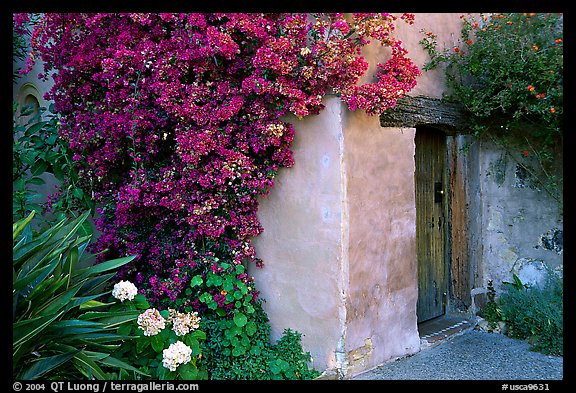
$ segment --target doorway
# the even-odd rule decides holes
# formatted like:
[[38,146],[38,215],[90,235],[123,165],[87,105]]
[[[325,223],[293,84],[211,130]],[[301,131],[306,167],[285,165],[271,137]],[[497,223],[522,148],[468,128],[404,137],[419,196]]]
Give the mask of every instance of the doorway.
[[448,288],[448,270],[446,252],[446,174],[446,136],[442,131],[428,126],[417,126],[415,137],[415,182],[416,204],[416,248],[418,275],[417,321],[420,323],[444,315],[446,311]]

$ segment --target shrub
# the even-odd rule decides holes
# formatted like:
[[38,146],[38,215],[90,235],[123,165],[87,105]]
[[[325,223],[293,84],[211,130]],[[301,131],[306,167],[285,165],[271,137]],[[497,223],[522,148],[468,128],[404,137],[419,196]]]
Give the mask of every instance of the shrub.
[[[301,343],[301,334],[289,329],[284,330],[282,337],[273,345],[270,341],[270,329],[268,318],[262,307],[261,300],[254,305],[255,312],[249,316],[248,324],[253,327],[244,332],[240,329],[234,329],[234,323],[221,318],[207,319],[203,322],[203,326],[207,333],[207,339],[203,345],[203,352],[206,356],[206,363],[209,370],[211,379],[242,380],[305,379],[312,379],[321,374],[311,366],[312,359],[309,353],[303,351]],[[240,354],[231,355],[235,343],[245,342],[247,350]]]
[[[563,194],[562,176],[557,167],[556,159],[563,151],[563,15],[554,13],[494,13],[486,15],[461,17],[463,22],[461,34],[450,47],[438,48],[435,32],[427,31],[420,42],[430,55],[430,61],[423,67],[426,71],[444,65],[449,90],[444,99],[461,103],[469,117],[470,127],[478,137],[488,138],[506,148],[524,169],[561,205]],[[537,165],[533,168],[527,161],[532,156]]]
[[[77,217],[87,210],[95,213],[95,206],[91,198],[90,185],[84,183],[78,175],[78,164],[72,161],[73,154],[68,143],[59,136],[60,118],[55,112],[53,103],[49,108],[34,108],[32,105],[19,105],[14,101],[13,106],[13,150],[12,154],[13,170],[13,222],[27,217],[31,211],[42,213],[35,216],[35,220],[41,220],[40,225],[49,225],[68,217]],[[13,30],[13,58],[23,60],[27,53],[26,37],[30,32],[24,23],[37,23],[38,16],[17,13]],[[33,188],[45,184],[46,174],[52,174],[57,182],[54,193],[46,196],[46,202],[40,203],[42,195]],[[91,233],[91,226],[86,222],[81,229],[86,233]],[[14,81],[20,76],[20,72],[15,72]],[[21,120],[31,115],[25,123]],[[39,113],[32,113],[36,109]]]
[[502,312],[498,305],[496,297],[496,292],[492,280],[488,280],[487,297],[487,302],[483,308],[477,314],[488,322],[488,326],[489,330],[494,330],[498,322],[502,320]]
[[117,333],[117,328],[137,318],[138,313],[129,311],[121,313],[96,313],[92,310],[103,305],[99,300],[106,295],[108,282],[116,274],[115,270],[131,261],[135,257],[125,257],[92,265],[93,256],[85,251],[91,236],[78,236],[77,232],[87,218],[88,212],[73,220],[62,220],[53,226],[39,232],[32,232],[30,222],[36,213],[32,212],[28,217],[13,223],[13,376],[17,379],[55,378],[60,379],[107,379],[106,369],[119,367],[138,372],[134,368],[110,354],[128,337]]
[[[84,184],[86,192],[80,186],[83,182],[78,176],[76,164],[72,162],[72,154],[67,143],[59,135],[59,117],[55,114],[50,112],[45,116],[45,108],[39,108],[39,115],[31,119],[25,124],[21,124],[17,121],[20,116],[28,116],[33,108],[29,106],[18,107],[14,102],[13,111],[13,221],[25,218],[33,211],[37,212],[36,220],[41,220],[40,225],[49,225],[68,217],[79,217],[83,211],[88,210],[95,213],[95,207],[88,190],[88,185]],[[40,203],[42,195],[34,190],[34,186],[44,185],[46,182],[42,176],[46,174],[53,174],[57,182],[54,193],[46,196],[46,202]],[[82,230],[86,233],[91,233],[91,225],[85,221]]]
[[[143,295],[139,293],[132,299],[115,305],[110,309],[110,313],[121,313],[136,310],[140,312],[137,319],[130,324],[125,324],[118,329],[118,333],[135,339],[126,341],[112,354],[116,357],[120,358],[137,369],[136,373],[128,369],[121,368],[116,374],[108,373],[110,379],[148,379],[171,380],[183,379],[188,380],[209,378],[202,358],[201,343],[207,336],[199,327],[200,318],[195,312],[184,313],[172,308],[161,310],[151,307]],[[126,284],[133,286],[134,292],[137,288],[131,283],[121,280],[116,286]],[[112,295],[122,301],[113,291]]]
[[502,314],[502,318],[505,322],[507,327],[507,335],[516,338],[529,339],[534,350],[547,354],[563,356],[563,286],[562,281],[557,274],[550,272],[546,282],[542,287],[523,284],[518,277],[514,274],[514,282],[505,282],[506,291],[499,296],[499,304]]
[[[199,318],[194,314],[186,314],[171,310],[155,311],[132,283],[124,282],[115,285],[110,297],[110,280],[116,276],[119,267],[131,261],[134,256],[93,264],[94,256],[85,251],[91,236],[77,236],[78,232],[89,213],[85,213],[75,220],[64,219],[52,227],[36,233],[32,231],[30,223],[36,212],[32,212],[27,218],[13,224],[13,253],[14,279],[13,288],[13,376],[18,379],[54,378],[59,379],[205,379],[208,373],[197,363],[201,356],[200,341],[205,339],[205,333],[197,329]],[[157,332],[149,322],[151,311],[156,312],[163,325]]]

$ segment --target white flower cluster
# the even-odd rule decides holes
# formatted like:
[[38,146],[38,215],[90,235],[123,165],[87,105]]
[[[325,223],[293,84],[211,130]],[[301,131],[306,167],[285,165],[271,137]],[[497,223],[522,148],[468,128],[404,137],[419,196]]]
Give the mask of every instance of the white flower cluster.
[[163,318],[158,310],[154,308],[148,309],[138,316],[137,322],[140,329],[144,330],[144,335],[148,336],[152,336],[157,334],[165,328],[166,320]]
[[199,327],[200,317],[198,317],[197,312],[187,313],[182,313],[177,311],[173,309],[169,309],[170,314],[168,320],[173,324],[172,328],[177,336],[182,336]]
[[132,282],[122,280],[114,285],[112,292],[112,296],[119,300],[123,302],[126,300],[133,300],[137,293],[138,292],[136,287]]
[[163,350],[163,359],[162,364],[171,371],[175,371],[179,365],[187,363],[191,361],[191,355],[192,351],[190,347],[180,341],[177,341],[169,346],[168,348]]

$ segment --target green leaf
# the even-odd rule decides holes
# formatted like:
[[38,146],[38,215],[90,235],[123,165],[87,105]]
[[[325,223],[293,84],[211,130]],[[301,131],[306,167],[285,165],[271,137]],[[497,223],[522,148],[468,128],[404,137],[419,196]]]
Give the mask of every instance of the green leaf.
[[134,321],[137,319],[140,313],[137,309],[133,311],[115,312],[87,312],[79,317],[83,320],[92,320],[96,319],[100,323],[101,323],[107,328],[115,327],[116,326],[121,325],[127,322]]
[[113,270],[130,262],[136,257],[135,255],[131,256],[115,259],[97,264],[77,271],[73,275],[74,278],[79,279],[85,278],[89,276],[98,274],[109,270]]
[[36,213],[33,210],[25,219],[18,221],[17,222],[13,224],[13,241],[21,234],[24,229],[30,222]]
[[42,316],[13,323],[13,347],[14,349],[18,346],[31,339],[37,335],[41,332],[51,323],[61,315],[63,314],[63,311],[59,313],[54,315]]
[[57,135],[53,134],[47,138],[46,143],[49,145],[54,145],[57,139]]
[[125,325],[120,326],[117,331],[119,335],[122,335],[126,336],[130,335],[130,334],[132,330],[132,325],[128,324],[123,324]]
[[79,320],[77,319],[68,319],[66,320],[62,320],[54,322],[50,325],[50,329],[54,329],[56,330],[60,329],[75,328],[98,328],[102,329],[103,324],[99,322]]
[[255,322],[251,321],[249,321],[246,325],[245,329],[247,334],[250,336],[252,336],[257,330],[257,326]]
[[108,356],[101,361],[101,363],[107,366],[118,368],[125,370],[133,371],[134,372],[140,375],[144,375],[145,376],[150,377],[150,374],[147,374],[134,367],[127,363],[121,360],[111,356]]
[[194,330],[193,332],[188,335],[190,335],[195,338],[199,340],[205,340],[206,338],[206,334],[204,331],[200,330]]
[[32,135],[34,134],[45,126],[47,123],[46,121],[43,121],[32,124],[30,127],[28,127],[26,131],[26,135]]
[[81,188],[77,187],[73,189],[72,194],[74,196],[79,199],[82,199],[84,195],[83,190]]
[[194,366],[191,362],[180,365],[177,369],[177,371],[180,375],[182,379],[187,380],[193,380],[197,379],[198,375],[198,370],[195,365]]
[[136,308],[141,309],[146,309],[150,308],[150,304],[149,303],[144,295],[139,293],[139,294],[136,295],[132,301]]
[[228,279],[224,282],[223,287],[223,289],[229,293],[234,292],[234,284],[233,280],[229,279]]
[[212,297],[209,293],[205,292],[200,295],[199,300],[207,304],[214,300],[212,298]]
[[108,303],[104,303],[96,300],[90,300],[80,305],[79,308],[80,310],[96,308],[100,307],[109,306],[115,304],[115,302]]
[[212,286],[216,287],[221,285],[222,283],[222,278],[219,276],[214,274],[210,274],[206,282],[207,287],[208,286]]
[[23,273],[23,269],[19,270],[13,283],[13,290],[14,294],[19,294],[19,292],[26,290],[28,295],[32,295],[32,293],[35,289],[38,284],[52,273],[56,267],[60,263],[60,259],[55,259],[50,265],[40,268],[33,270],[29,274]]
[[193,287],[201,285],[203,283],[203,279],[202,279],[201,275],[197,275],[193,277],[190,282],[190,287]]
[[232,350],[232,355],[235,356],[240,356],[246,353],[246,348],[242,346],[235,346]]
[[135,312],[127,312],[115,315],[115,316],[107,318],[100,320],[100,322],[104,323],[106,328],[110,328],[118,326],[128,322],[136,321],[140,312]]
[[46,373],[60,366],[75,356],[80,350],[70,352],[56,355],[45,358],[41,358],[40,360],[34,362],[28,369],[18,376],[18,379],[25,380],[31,380],[38,379]]
[[142,337],[136,340],[136,351],[137,353],[141,353],[150,345],[151,341],[148,337]]
[[90,332],[91,333],[79,334],[71,338],[71,341],[74,342],[80,341],[90,346],[96,345],[100,346],[104,344],[116,343],[131,339],[136,338],[135,336],[125,336],[117,334],[112,333],[108,333]]
[[234,324],[235,322],[236,326],[241,327],[245,326],[247,322],[247,317],[242,313],[236,313],[234,317]]
[[42,185],[46,183],[45,180],[39,177],[34,177],[29,180],[30,185],[31,184],[36,185]]
[[96,363],[96,362],[87,355],[85,351],[81,351],[73,357],[73,362],[78,370],[87,378],[90,379],[94,377],[99,380],[107,380],[107,375],[103,371]]
[[37,176],[43,174],[48,169],[49,165],[47,162],[42,159],[37,160],[31,169],[31,172],[33,176]]
[[81,285],[75,285],[57,296],[45,306],[33,314],[39,316],[50,315],[58,312],[70,303],[72,299],[80,289]]
[[151,337],[151,343],[152,347],[156,353],[163,353],[161,352],[165,349],[164,346],[165,342],[163,338],[158,334],[156,335]]

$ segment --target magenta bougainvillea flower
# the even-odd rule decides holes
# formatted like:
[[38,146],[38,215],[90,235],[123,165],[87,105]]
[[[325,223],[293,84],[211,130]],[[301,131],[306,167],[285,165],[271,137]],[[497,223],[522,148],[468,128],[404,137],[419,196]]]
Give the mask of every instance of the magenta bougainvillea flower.
[[[264,230],[257,217],[258,197],[268,193],[280,168],[294,165],[291,147],[295,128],[286,120],[289,115],[301,118],[319,113],[323,108],[322,98],[328,93],[339,95],[351,110],[363,110],[373,116],[381,113],[414,88],[419,71],[393,33],[399,18],[412,24],[414,15],[368,14],[236,14],[44,13],[33,30],[31,40],[35,53],[45,62],[44,78],[52,77],[55,84],[47,96],[61,116],[61,136],[69,142],[82,177],[100,208],[97,224],[100,235],[94,247],[104,257],[138,255],[119,275],[146,289],[150,302],[178,298],[193,275],[210,271],[224,260],[233,265],[251,262],[262,265],[250,241]],[[359,84],[360,77],[368,71],[368,62],[361,56],[361,48],[373,41],[389,49],[390,59],[377,66],[373,83]],[[215,288],[214,299],[225,309],[231,299]],[[252,278],[242,273],[235,278],[252,288]]]

